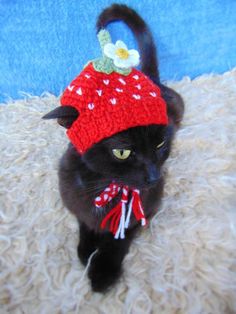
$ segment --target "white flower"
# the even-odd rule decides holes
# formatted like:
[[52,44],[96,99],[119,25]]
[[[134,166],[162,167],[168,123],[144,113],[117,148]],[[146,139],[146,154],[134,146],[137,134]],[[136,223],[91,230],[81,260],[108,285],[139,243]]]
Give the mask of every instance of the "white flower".
[[104,54],[108,57],[112,59],[114,63],[114,65],[120,68],[130,68],[138,65],[140,60],[139,59],[140,57],[138,51],[134,50],[135,49],[128,50],[127,45],[126,47],[125,43],[120,40],[119,40],[117,41],[116,41],[115,45],[111,43],[107,43],[104,47]]

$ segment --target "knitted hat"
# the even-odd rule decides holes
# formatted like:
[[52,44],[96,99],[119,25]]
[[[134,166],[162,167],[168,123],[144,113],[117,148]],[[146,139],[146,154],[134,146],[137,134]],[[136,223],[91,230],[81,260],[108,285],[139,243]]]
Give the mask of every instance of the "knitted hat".
[[136,126],[144,126],[152,124],[159,124],[166,125],[168,122],[165,100],[161,97],[160,89],[146,76],[141,72],[131,67],[137,65],[139,61],[139,53],[135,50],[128,50],[125,44],[121,41],[117,41],[115,45],[112,44],[109,33],[105,30],[102,30],[97,34],[103,51],[103,57],[89,63],[79,75],[70,84],[64,92],[61,98],[61,104],[75,107],[78,111],[79,115],[77,119],[67,131],[67,135],[72,143],[80,153],[84,153],[94,144],[117,133]]

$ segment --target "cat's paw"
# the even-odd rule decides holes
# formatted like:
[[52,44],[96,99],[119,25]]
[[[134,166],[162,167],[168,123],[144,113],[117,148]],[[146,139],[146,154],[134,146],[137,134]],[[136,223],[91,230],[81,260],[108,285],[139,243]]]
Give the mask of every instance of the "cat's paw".
[[91,262],[91,264],[89,268],[88,277],[90,278],[91,284],[93,291],[98,292],[105,292],[117,281],[121,274],[121,265],[114,261],[106,255],[103,255],[103,254],[99,252],[94,257]]

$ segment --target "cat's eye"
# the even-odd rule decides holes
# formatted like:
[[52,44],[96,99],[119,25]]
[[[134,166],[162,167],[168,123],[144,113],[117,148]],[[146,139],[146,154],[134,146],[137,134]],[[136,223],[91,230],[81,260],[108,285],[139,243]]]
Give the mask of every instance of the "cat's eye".
[[163,141],[157,145],[156,148],[159,149],[165,144],[165,141]]
[[127,159],[130,155],[131,154],[131,150],[125,149],[113,149],[112,151],[114,156],[119,159],[123,160]]

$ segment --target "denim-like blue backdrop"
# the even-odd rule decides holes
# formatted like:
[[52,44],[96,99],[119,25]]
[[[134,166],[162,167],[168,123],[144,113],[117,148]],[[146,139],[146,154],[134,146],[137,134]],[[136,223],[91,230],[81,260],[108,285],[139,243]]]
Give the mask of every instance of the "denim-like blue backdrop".
[[[96,39],[95,28],[96,17],[104,8],[115,1],[109,0],[18,0],[0,0],[0,101],[4,101],[8,95],[14,98],[19,98],[19,90],[39,95],[46,90],[58,95],[73,78],[79,73],[86,62],[100,55],[100,48]],[[147,22],[152,30],[158,49],[161,76],[163,80],[172,79],[177,80],[187,75],[192,78],[203,73],[215,72],[220,73],[236,66],[236,0],[230,0],[162,0],[157,1],[151,0],[140,1],[124,0],[119,2],[128,4],[138,11]],[[137,46],[130,31],[121,23],[116,22],[109,27],[114,41],[120,38],[126,42],[130,48]]]

